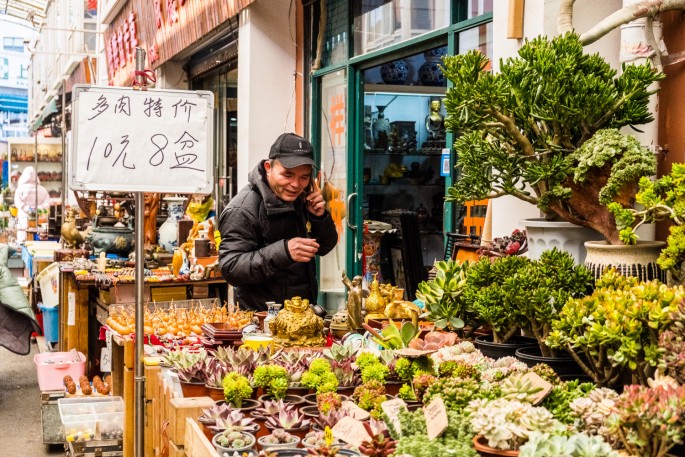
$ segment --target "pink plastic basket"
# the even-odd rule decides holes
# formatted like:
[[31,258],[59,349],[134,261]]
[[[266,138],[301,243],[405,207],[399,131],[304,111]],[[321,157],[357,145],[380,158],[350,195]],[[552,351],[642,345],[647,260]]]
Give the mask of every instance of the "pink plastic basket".
[[37,371],[38,384],[41,391],[64,390],[63,379],[66,375],[70,375],[78,385],[78,380],[85,372],[86,358],[82,352],[71,351],[73,352],[47,352],[34,355],[34,361]]

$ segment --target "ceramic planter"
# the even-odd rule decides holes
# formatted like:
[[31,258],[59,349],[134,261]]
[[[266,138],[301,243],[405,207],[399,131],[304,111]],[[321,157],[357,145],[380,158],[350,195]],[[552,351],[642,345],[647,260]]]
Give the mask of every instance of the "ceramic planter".
[[183,395],[184,398],[193,397],[201,397],[208,396],[208,390],[204,383],[205,382],[188,382],[180,381],[180,383]]
[[235,452],[239,452],[238,453],[249,450],[253,448],[256,442],[256,438],[252,435],[248,433],[243,432],[242,434],[248,443],[247,445],[239,448],[233,448],[225,447],[219,444],[217,440],[220,434],[215,435],[212,440],[212,443],[217,451],[221,455],[224,451],[231,455]]
[[657,260],[666,243],[661,241],[639,241],[634,245],[611,245],[606,241],[589,241],[584,244],[588,254],[585,260],[585,266],[592,272],[595,279],[599,278],[607,268],[611,267],[616,269],[621,274],[625,276],[634,276],[643,281],[657,279],[666,284],[666,272],[658,268]]
[[262,437],[258,438],[258,443],[262,450],[270,450],[280,449],[297,448],[297,447],[301,440],[301,438],[294,435],[291,437],[295,439],[288,443],[269,443],[265,440],[271,435],[267,435]]
[[473,439],[474,447],[479,454],[483,457],[515,457],[519,456],[519,450],[502,450],[491,447],[487,445],[487,439],[481,435],[476,435]]
[[539,259],[541,254],[546,250],[556,247],[562,250],[569,251],[577,264],[581,265],[585,262],[586,252],[584,244],[587,241],[602,239],[602,235],[591,229],[579,226],[568,222],[560,221],[548,221],[542,218],[535,218],[531,219],[525,219],[519,222],[525,226],[528,242],[528,256],[534,260]]
[[214,401],[218,401],[225,400],[223,387],[214,387],[206,385],[207,392],[208,396],[214,400]]
[[541,355],[541,352],[538,346],[520,348],[516,352],[516,357],[520,360],[525,363],[531,368],[540,363],[544,363],[548,365],[559,375],[584,375],[584,372],[572,356],[565,352],[561,352],[557,357],[546,357]]

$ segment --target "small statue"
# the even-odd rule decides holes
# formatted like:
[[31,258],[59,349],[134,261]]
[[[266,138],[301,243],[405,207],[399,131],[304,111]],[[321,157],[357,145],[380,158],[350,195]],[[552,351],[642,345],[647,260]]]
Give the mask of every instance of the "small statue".
[[369,296],[365,302],[365,308],[366,312],[365,321],[372,319],[385,319],[384,309],[386,305],[386,301],[381,293],[379,283],[377,279],[377,273],[376,273],[372,282],[371,283]]
[[60,232],[65,244],[69,248],[80,248],[78,247],[85,242],[84,238],[80,231],[76,227],[76,214],[77,212],[75,208],[69,208],[65,214],[65,220],[60,230]]
[[441,112],[441,102],[439,99],[431,101],[430,106],[430,112],[428,116],[426,116],[425,122],[425,126],[428,133],[428,141],[441,141],[445,139],[445,133],[444,118]]
[[348,290],[347,303],[347,317],[346,324],[349,332],[353,332],[360,328],[362,324],[362,302],[363,296],[362,281],[362,277],[358,275],[351,280],[347,276],[343,270],[342,275],[342,281]]
[[157,244],[157,217],[159,210],[161,193],[144,193],[144,230],[145,246],[149,246]]
[[395,300],[386,306],[384,312],[387,317],[391,319],[401,320],[406,319],[411,319],[412,324],[418,328],[418,320],[419,316],[422,312],[420,308],[415,304],[413,302],[401,300]]
[[313,310],[309,307],[309,301],[298,296],[289,300],[285,300],[284,309],[279,312],[276,318],[272,319],[269,323],[269,327],[274,337],[274,342],[276,346],[285,347],[316,347],[325,346],[326,341],[323,335],[324,323],[323,319],[316,315]]

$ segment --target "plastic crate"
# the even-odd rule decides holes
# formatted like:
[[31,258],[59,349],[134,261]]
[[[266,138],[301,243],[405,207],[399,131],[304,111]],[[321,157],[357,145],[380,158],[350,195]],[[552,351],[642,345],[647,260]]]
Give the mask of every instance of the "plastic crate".
[[80,376],[84,375],[85,371],[86,359],[85,355],[80,352],[73,351],[69,352],[42,353],[34,355],[34,362],[36,366],[38,382],[39,387],[41,391],[60,390],[64,390],[63,379],[66,375],[70,375],[77,383]]
[[58,400],[58,407],[67,440],[84,441],[106,439],[119,439],[123,438],[124,405],[122,397],[93,397],[63,398]]

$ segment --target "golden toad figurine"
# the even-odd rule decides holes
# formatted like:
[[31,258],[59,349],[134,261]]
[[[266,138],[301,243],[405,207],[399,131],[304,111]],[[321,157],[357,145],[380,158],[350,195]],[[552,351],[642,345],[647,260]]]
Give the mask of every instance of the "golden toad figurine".
[[279,312],[276,318],[269,322],[269,327],[274,337],[274,342],[276,346],[285,347],[312,347],[325,345],[325,339],[323,335],[324,323],[323,319],[316,315],[313,310],[309,307],[309,301],[298,296],[289,300],[285,300],[284,309]]

